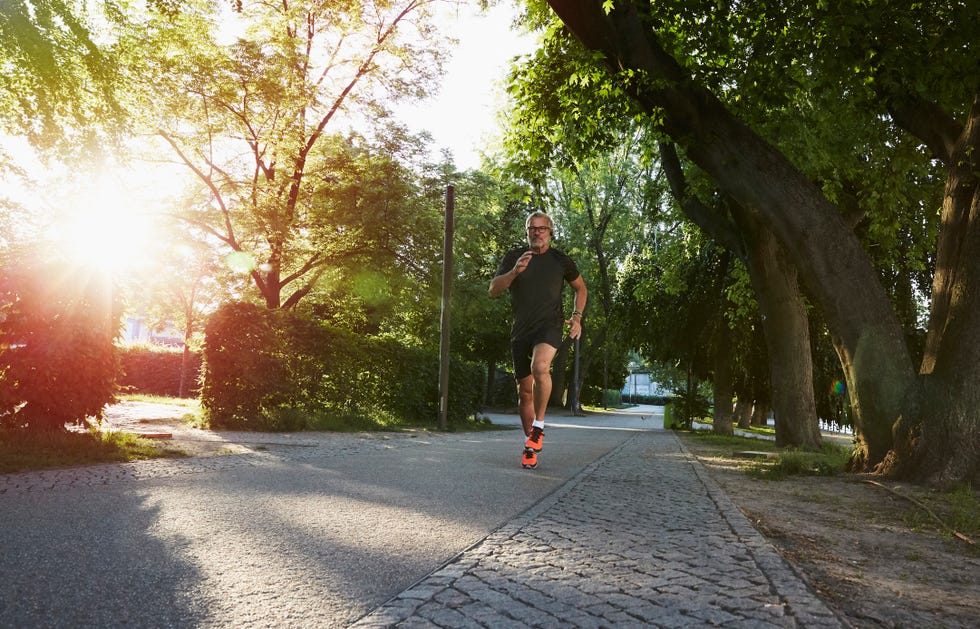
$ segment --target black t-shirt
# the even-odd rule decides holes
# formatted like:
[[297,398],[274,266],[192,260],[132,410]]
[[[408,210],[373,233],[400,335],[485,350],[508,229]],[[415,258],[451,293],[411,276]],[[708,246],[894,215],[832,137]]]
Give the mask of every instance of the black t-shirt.
[[[509,289],[511,293],[511,305],[513,316],[512,339],[516,339],[543,326],[554,326],[561,328],[564,320],[562,309],[562,292],[565,282],[573,282],[580,274],[576,265],[567,255],[556,249],[549,247],[544,253],[533,255],[526,269],[516,276]],[[496,275],[507,273],[512,269],[521,255],[530,249],[526,246],[508,251],[500,263]]]

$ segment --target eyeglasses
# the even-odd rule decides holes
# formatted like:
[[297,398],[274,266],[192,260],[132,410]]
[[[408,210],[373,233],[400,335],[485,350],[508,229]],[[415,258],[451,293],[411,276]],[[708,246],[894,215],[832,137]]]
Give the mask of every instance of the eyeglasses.
[[527,228],[528,233],[540,233],[552,230],[549,226],[532,226]]

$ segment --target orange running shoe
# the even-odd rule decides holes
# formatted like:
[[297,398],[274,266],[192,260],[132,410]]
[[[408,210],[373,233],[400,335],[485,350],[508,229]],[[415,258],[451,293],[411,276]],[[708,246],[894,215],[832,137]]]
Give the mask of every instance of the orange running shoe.
[[527,439],[525,444],[525,448],[531,449],[538,453],[543,450],[543,440],[544,432],[542,428],[538,427],[532,427],[530,435]]
[[524,448],[521,460],[522,467],[532,469],[536,467],[537,463],[537,453],[533,449],[529,448]]

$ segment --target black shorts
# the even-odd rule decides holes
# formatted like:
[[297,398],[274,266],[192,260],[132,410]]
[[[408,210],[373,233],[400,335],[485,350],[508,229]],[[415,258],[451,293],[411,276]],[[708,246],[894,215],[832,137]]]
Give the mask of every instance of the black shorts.
[[515,379],[520,380],[531,375],[531,362],[534,347],[541,343],[546,343],[558,349],[561,345],[562,337],[562,327],[543,326],[532,332],[512,341],[512,354]]

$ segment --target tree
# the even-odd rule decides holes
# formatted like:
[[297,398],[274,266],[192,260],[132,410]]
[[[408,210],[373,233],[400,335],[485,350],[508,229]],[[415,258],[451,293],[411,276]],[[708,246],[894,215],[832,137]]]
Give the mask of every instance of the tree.
[[89,270],[61,262],[38,251],[30,251],[3,257],[0,272],[0,355],[0,427],[41,431],[64,430],[67,423],[80,423],[101,417],[104,406],[114,400],[117,359],[114,341],[119,331],[119,303],[111,284]]
[[[558,170],[552,162],[575,171],[593,154],[637,153],[655,166],[658,132],[653,124],[623,118],[631,114],[629,107],[612,99],[618,88],[591,64],[591,58],[575,48],[574,43],[556,32],[547,39],[543,48],[517,66],[509,89],[516,100],[510,134],[518,139],[508,143],[509,151],[520,165],[516,170],[521,173],[552,172]],[[798,393],[812,390],[806,321],[796,283],[796,271],[773,257],[772,249],[752,248],[750,259],[728,208],[733,203],[720,199],[711,207],[699,200],[694,186],[689,185],[673,143],[660,142],[660,160],[673,196],[693,221],[748,266],[768,310],[763,321],[774,349],[772,371],[776,376],[777,440],[784,445],[818,447],[820,438],[812,395]],[[623,177],[623,181],[639,181],[645,189],[639,195],[650,208],[667,202],[649,168]],[[717,375],[728,374],[729,352],[716,347]],[[602,335],[614,319],[605,318],[598,323]],[[755,229],[753,239],[758,242],[764,235]],[[626,192],[636,186],[614,186]],[[654,212],[648,212],[647,220],[655,222]],[[636,235],[621,240],[637,243]],[[646,147],[636,152],[633,145]],[[804,331],[798,338],[792,332]]]
[[[962,81],[978,57],[964,3],[950,2],[938,6],[892,5],[847,11],[831,3],[787,17],[798,46],[777,47],[775,56],[784,63],[794,61],[796,71],[813,72],[824,89],[843,76],[831,71],[842,64],[874,86],[871,99],[852,102],[851,116],[873,118],[887,114],[896,125],[914,135],[940,157],[946,168],[947,179],[925,356],[917,376],[900,321],[858,238],[830,199],[784,155],[734,114],[692,69],[704,60],[686,52],[670,19],[646,3],[618,2],[607,12],[593,2],[553,0],[548,2],[584,46],[600,53],[607,67],[646,111],[659,117],[663,129],[718,186],[768,227],[791,256],[809,292],[828,322],[846,376],[860,438],[861,466],[941,483],[975,478],[980,468],[980,409],[976,384],[980,377],[980,311],[976,306],[980,276],[980,201],[975,148],[980,136],[980,88],[974,81]],[[860,53],[841,60],[836,45],[832,61],[829,49],[850,35]],[[736,9],[726,16],[742,17]],[[753,13],[745,21],[761,19]]]
[[[241,10],[248,30],[229,47],[217,43],[214,24],[201,20],[198,11],[185,10],[171,22],[156,19],[134,36],[148,41],[147,49],[156,51],[141,68],[163,101],[150,108],[158,116],[158,134],[201,184],[202,203],[183,218],[250,263],[246,270],[268,308],[291,308],[311,292],[330,267],[368,251],[372,243],[362,242],[358,224],[353,230],[338,222],[355,215],[372,201],[350,175],[362,167],[397,168],[396,154],[407,149],[405,134],[384,124],[386,104],[395,99],[421,96],[441,68],[443,42],[431,24],[429,6],[435,0],[405,0],[399,4],[385,2],[341,3],[312,0],[271,4],[247,1]],[[365,138],[346,130],[359,121],[376,126],[376,138]],[[378,156],[374,165],[364,161],[366,155]]]
[[[661,155],[673,194],[686,214],[708,234],[740,259],[746,268],[758,302],[764,334],[768,350],[772,403],[776,418],[776,445],[818,449],[821,441],[813,391],[813,375],[808,322],[803,298],[798,285],[796,270],[772,234],[749,213],[730,200],[719,197],[714,208],[703,203],[691,192],[673,144],[662,143]],[[729,367],[722,362],[721,373],[727,373]]]

